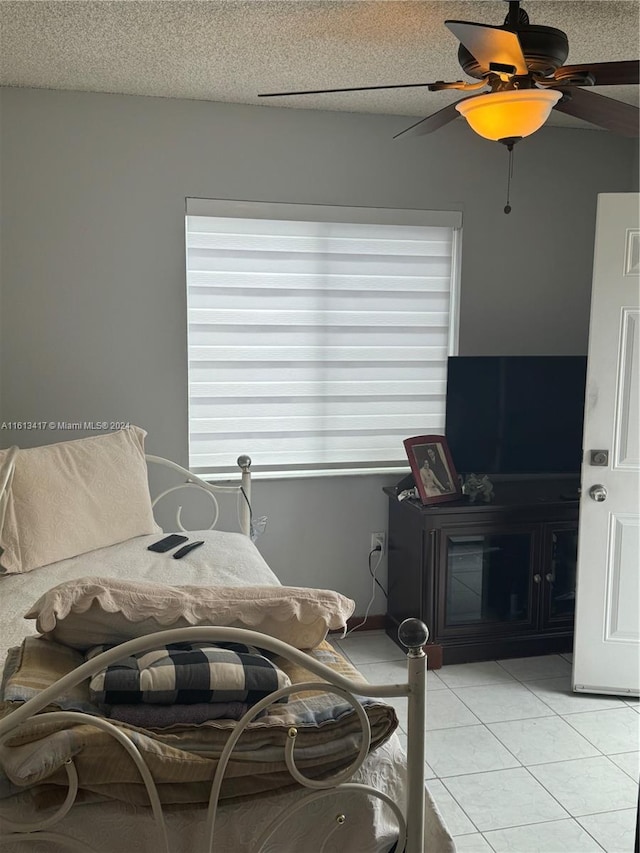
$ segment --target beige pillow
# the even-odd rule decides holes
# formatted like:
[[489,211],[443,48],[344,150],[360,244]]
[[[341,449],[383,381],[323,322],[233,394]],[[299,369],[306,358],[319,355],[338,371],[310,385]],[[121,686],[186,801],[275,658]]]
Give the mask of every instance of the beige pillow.
[[0,450],[0,487],[5,484],[0,505],[0,569],[7,573],[19,573],[117,543],[141,535],[160,532],[161,528],[154,521],[148,484],[144,445],[145,431],[136,426],[111,433],[29,449]]
[[87,577],[62,583],[45,593],[24,616],[28,619],[37,619],[36,629],[55,641],[74,648],[83,649],[102,644],[114,644],[161,630],[201,625],[247,628],[261,632],[299,648],[313,648],[324,640],[328,631],[343,628],[355,605],[353,601],[334,591],[282,586],[215,587],[203,586],[174,586],[137,582],[109,578]]

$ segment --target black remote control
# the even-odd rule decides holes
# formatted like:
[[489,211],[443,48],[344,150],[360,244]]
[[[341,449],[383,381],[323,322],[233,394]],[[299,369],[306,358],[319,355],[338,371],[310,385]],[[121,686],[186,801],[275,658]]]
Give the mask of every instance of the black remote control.
[[148,550],[159,553],[163,553],[174,548],[178,545],[188,540],[188,537],[180,534],[172,534],[148,546]]
[[203,544],[204,544],[204,540],[200,540],[188,544],[180,548],[172,555],[174,559],[179,559],[183,557],[189,553],[189,552]]

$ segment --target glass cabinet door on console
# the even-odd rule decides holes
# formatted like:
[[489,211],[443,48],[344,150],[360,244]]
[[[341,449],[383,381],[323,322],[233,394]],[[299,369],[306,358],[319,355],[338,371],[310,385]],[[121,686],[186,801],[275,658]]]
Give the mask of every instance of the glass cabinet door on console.
[[443,636],[495,632],[498,627],[505,634],[531,629],[535,623],[535,604],[532,592],[532,569],[535,557],[536,537],[533,529],[488,529],[485,524],[481,529],[443,527],[439,532],[439,583],[445,587],[440,592],[439,634]]
[[542,622],[547,627],[565,627],[573,624],[575,606],[576,584],[578,528],[576,524],[566,524],[546,525],[544,546],[547,558],[545,562],[548,569],[544,578],[544,592]]

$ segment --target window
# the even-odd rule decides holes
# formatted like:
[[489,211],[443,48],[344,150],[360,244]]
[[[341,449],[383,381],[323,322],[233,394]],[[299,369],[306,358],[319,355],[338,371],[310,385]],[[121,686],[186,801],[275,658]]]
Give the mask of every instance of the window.
[[258,471],[284,472],[387,471],[407,467],[402,440],[411,435],[444,432],[447,355],[455,354],[457,342],[456,280],[461,213],[187,199],[186,230],[188,310],[190,468],[204,475],[232,472],[238,454],[249,453]]

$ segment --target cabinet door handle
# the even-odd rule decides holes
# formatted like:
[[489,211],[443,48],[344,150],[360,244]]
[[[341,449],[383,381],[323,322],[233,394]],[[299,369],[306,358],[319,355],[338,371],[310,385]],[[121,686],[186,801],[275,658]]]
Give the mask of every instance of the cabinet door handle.
[[533,579],[536,584],[540,584],[542,580],[542,576],[539,574],[534,574]]
[[546,580],[551,583],[552,581],[553,583],[553,574],[550,572],[545,575]]

